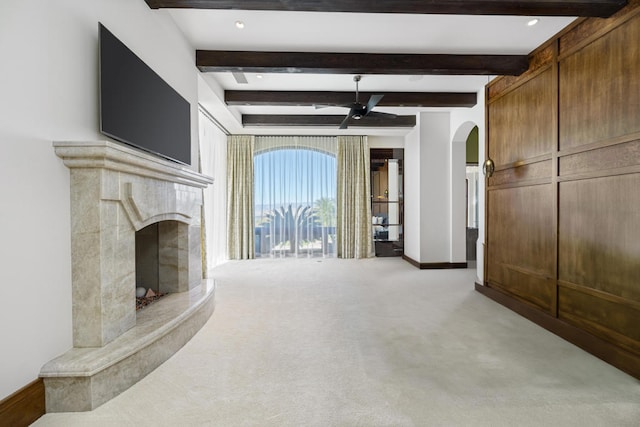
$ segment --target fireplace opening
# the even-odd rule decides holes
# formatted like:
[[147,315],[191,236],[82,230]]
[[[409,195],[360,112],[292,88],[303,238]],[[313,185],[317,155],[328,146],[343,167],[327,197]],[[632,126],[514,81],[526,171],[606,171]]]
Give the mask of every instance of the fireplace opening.
[[159,284],[159,247],[160,243],[159,238],[159,223],[154,223],[135,232],[135,256],[136,288],[135,292],[136,302],[136,311],[151,304],[165,294],[160,291]]
[[139,230],[135,234],[136,309],[143,308],[166,294],[178,291],[181,270],[186,270],[185,261],[188,257],[188,225],[177,221],[168,220],[151,224]]

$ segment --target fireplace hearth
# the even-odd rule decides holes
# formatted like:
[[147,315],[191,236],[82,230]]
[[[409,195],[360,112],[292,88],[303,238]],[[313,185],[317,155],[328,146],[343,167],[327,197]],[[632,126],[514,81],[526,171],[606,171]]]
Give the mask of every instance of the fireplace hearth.
[[[201,222],[202,189],[213,182],[211,178],[174,163],[114,142],[97,141],[93,142],[54,142],[55,152],[71,170],[71,198],[73,337],[74,348],[46,364],[40,371],[45,383],[47,412],[91,410],[128,388],[171,356],[195,334],[214,311],[214,282],[202,279]],[[136,266],[136,233],[148,227],[160,229],[155,258],[156,280],[150,286],[167,295],[149,307],[136,311],[135,294],[141,267]]]

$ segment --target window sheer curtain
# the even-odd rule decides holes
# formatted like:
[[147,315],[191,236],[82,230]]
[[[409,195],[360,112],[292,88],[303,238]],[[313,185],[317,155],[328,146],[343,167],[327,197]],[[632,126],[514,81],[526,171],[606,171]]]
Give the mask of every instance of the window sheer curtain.
[[200,158],[200,173],[214,177],[214,183],[203,190],[203,204],[202,227],[204,232],[203,259],[203,270],[208,274],[209,270],[224,262],[227,258],[227,240],[226,236],[227,226],[226,220],[227,216],[226,154],[227,144],[227,137],[224,132],[219,129],[210,118],[208,113],[199,108],[199,136]]
[[335,137],[315,136],[256,136],[255,144],[254,171],[256,230],[255,257],[308,257],[319,256],[328,257],[335,256],[336,246],[335,233],[336,217],[336,159],[337,145]]
[[254,243],[253,164],[255,137],[247,135],[233,135],[228,137],[227,142],[227,228],[228,253],[229,259],[254,259]]
[[338,144],[338,156],[337,160],[338,176],[337,204],[338,208],[337,217],[337,233],[338,257],[345,258],[365,258],[373,256],[373,240],[371,230],[370,175],[370,154],[368,141],[366,136],[339,136],[337,140]]

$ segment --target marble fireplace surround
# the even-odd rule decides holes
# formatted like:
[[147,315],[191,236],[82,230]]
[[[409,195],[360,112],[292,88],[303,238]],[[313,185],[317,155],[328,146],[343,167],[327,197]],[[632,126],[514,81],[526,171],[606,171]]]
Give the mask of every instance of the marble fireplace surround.
[[[111,141],[92,141],[88,142],[54,142],[55,152],[70,169],[71,196],[72,288],[73,349],[44,365],[39,375],[44,378],[47,412],[78,411],[92,410],[134,384],[174,354],[201,328],[213,312],[215,287],[211,280],[202,278],[201,231],[202,189],[213,182],[212,178],[200,174],[178,164]],[[161,248],[164,266],[175,280],[169,295],[136,313],[135,306],[135,233],[148,225],[166,220],[171,231],[165,248]]]

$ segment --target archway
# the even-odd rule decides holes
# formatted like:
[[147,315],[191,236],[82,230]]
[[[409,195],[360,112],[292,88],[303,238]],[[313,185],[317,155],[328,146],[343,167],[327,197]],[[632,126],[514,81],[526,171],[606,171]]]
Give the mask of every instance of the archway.
[[451,223],[452,259],[464,259],[471,265],[475,265],[479,223],[479,172],[478,168],[479,152],[479,130],[476,123],[469,121],[459,126],[452,139],[451,152]]

